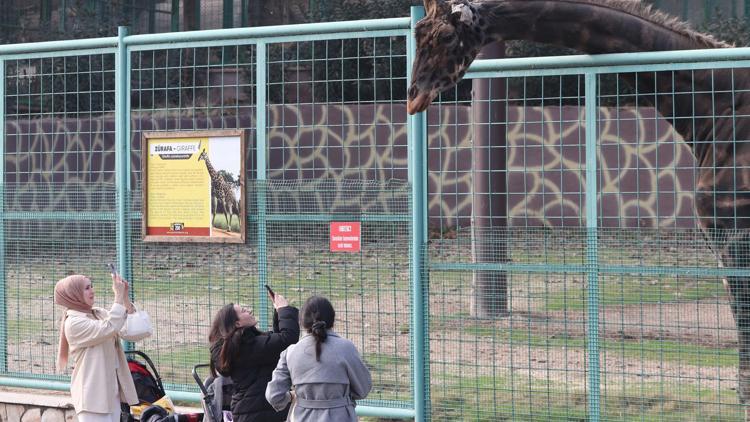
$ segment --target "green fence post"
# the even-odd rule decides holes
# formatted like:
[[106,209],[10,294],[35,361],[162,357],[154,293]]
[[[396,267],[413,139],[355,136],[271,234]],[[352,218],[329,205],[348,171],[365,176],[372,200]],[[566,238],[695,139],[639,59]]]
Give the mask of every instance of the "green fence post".
[[[427,272],[423,267],[427,233],[426,228],[426,185],[427,181],[426,150],[426,111],[407,118],[408,128],[408,173],[412,188],[411,197],[412,202],[411,217],[412,232],[411,237],[411,264],[413,345],[413,381],[415,421],[419,422],[427,420],[427,405],[429,401],[429,379],[427,359],[429,355],[425,318],[427,310],[424,294],[423,277]],[[424,16],[424,7],[414,5],[411,9],[411,33],[407,40],[408,44],[407,59],[407,87],[411,82],[412,65],[416,52],[416,44],[414,30],[417,21]]]
[[41,20],[44,25],[49,25],[49,24],[51,20],[52,12],[51,1],[49,0],[42,0],[41,3]]
[[588,364],[588,420],[592,422],[598,422],[600,418],[600,373],[599,350],[599,295],[598,272],[598,250],[597,229],[598,225],[597,202],[597,121],[598,115],[597,92],[597,73],[587,72],[585,76],[585,129],[586,165],[585,169],[586,183],[585,202],[587,243],[586,256],[587,285],[588,289],[587,300],[587,323],[588,327],[587,342]]
[[234,0],[223,0],[223,7],[222,28],[233,28],[234,26],[233,20],[234,16],[233,9],[234,4]]
[[245,27],[249,26],[248,11],[248,0],[241,0],[241,11],[240,16],[241,14],[240,23],[240,27]]
[[66,18],[67,11],[66,0],[61,0],[59,8],[59,31],[63,33],[65,32]]
[[[156,24],[155,19],[156,21],[156,15],[155,0],[150,0],[148,3],[148,28],[149,33],[153,33],[155,32]],[[131,22],[135,20],[133,19],[132,18]]]
[[5,148],[5,78],[5,60],[0,59],[0,202],[0,307],[0,371],[4,373],[8,371],[7,362],[7,318],[6,295],[6,278],[5,265],[4,212]]
[[193,31],[200,30],[200,0],[184,0],[181,2],[182,10],[181,8],[182,22],[181,31]]
[[266,310],[268,305],[267,296],[264,287],[267,282],[267,238],[266,215],[266,155],[267,151],[266,142],[266,83],[267,79],[266,68],[266,42],[259,42],[256,47],[256,180],[257,217],[258,279],[259,304],[261,312],[258,312],[259,321],[262,327],[266,327],[268,323]]
[[[130,116],[129,87],[130,83],[129,56],[124,40],[128,33],[128,27],[118,27],[118,44],[116,54],[115,77],[115,169],[116,189],[116,228],[118,269],[122,277],[132,282],[131,278],[129,241],[130,223],[128,208],[130,192],[130,133],[129,122]],[[132,300],[134,290],[131,285],[130,294]]]
[[173,32],[179,32],[179,24],[180,6],[179,8],[180,0],[172,0],[171,8],[170,25],[170,30]]

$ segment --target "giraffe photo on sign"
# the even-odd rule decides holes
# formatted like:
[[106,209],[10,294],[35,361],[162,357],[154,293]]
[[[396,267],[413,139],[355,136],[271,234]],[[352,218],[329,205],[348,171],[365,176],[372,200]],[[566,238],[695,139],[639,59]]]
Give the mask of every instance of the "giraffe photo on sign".
[[218,130],[212,131],[178,132],[152,132],[144,134],[142,151],[143,209],[143,241],[184,242],[215,242],[242,243],[245,239],[244,163],[242,159],[245,155],[243,130]]

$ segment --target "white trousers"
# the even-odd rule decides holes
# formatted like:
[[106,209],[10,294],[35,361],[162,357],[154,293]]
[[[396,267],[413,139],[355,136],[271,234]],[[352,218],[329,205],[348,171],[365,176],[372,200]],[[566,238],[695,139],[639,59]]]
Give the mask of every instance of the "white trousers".
[[117,411],[107,414],[87,412],[81,412],[77,414],[78,422],[120,422],[121,411],[118,409]]
[[78,422],[120,422],[121,410],[119,406],[119,389],[115,396],[113,396],[112,403],[118,403],[116,410],[110,413],[100,413],[86,412],[84,411],[77,413]]

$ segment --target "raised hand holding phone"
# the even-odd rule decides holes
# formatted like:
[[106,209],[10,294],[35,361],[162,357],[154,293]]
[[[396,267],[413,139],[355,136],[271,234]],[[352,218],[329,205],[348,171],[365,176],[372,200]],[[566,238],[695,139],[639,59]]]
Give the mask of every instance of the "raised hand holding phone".
[[271,289],[269,285],[266,284],[264,285],[269,295],[273,302],[275,296],[275,292]]
[[264,285],[271,299],[275,309],[277,309],[289,305],[288,301],[281,295],[275,293],[267,284],[265,285]]
[[[113,281],[113,290],[115,293],[115,301],[122,304],[126,307],[129,314],[135,312],[135,308],[130,300],[129,293],[129,283],[124,279],[117,273],[116,266],[112,263],[108,263],[107,265],[112,277]],[[124,289],[120,294],[123,298],[118,298],[118,289]]]
[[275,294],[273,298],[272,299],[275,310],[286,306],[290,306],[286,298],[280,294]]
[[126,281],[125,281],[115,273],[112,273],[112,289],[114,294],[114,298],[115,302],[127,307],[128,297],[128,285]]

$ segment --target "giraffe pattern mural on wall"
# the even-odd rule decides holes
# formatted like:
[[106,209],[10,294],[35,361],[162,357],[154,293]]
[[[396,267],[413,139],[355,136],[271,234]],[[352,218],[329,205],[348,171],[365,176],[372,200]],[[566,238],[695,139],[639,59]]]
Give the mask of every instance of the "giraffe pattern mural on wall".
[[[600,151],[604,198],[616,200],[602,202],[602,225],[606,227],[696,227],[693,199],[695,162],[688,148],[665,120],[652,109],[642,107],[637,110],[599,108],[603,121],[610,122],[602,128],[603,146]],[[335,181],[350,178],[366,178],[372,180],[406,180],[406,126],[404,121],[391,121],[393,115],[402,115],[405,110],[393,114],[393,106],[276,106],[269,108],[269,180],[327,178]],[[45,119],[7,123],[6,182],[13,195],[6,193],[6,210],[108,211],[114,207],[114,200],[99,199],[114,195],[114,152],[113,119],[61,120]],[[508,107],[508,149],[509,221],[510,226],[580,226],[582,213],[581,140],[584,129],[583,108],[571,107]],[[471,161],[470,112],[467,107],[442,105],[440,111],[429,115],[429,148],[428,199],[430,226],[444,228],[468,225],[471,217]],[[253,128],[254,120],[234,116],[199,119],[183,118],[178,115],[165,115],[132,120],[133,142],[131,159],[132,185],[139,190],[140,148],[140,131],[224,129],[232,127]],[[365,211],[388,211],[388,198],[369,195],[356,201]],[[246,153],[248,180],[254,180],[254,152],[251,144]],[[325,143],[310,141],[314,139],[327,139],[330,146],[344,153],[336,156],[326,152]],[[75,200],[59,188],[63,183],[75,192]],[[133,209],[139,209],[138,194],[134,194]],[[332,211],[346,205],[333,202]],[[338,117],[334,127],[323,126]],[[615,118],[624,123],[613,124]]]

